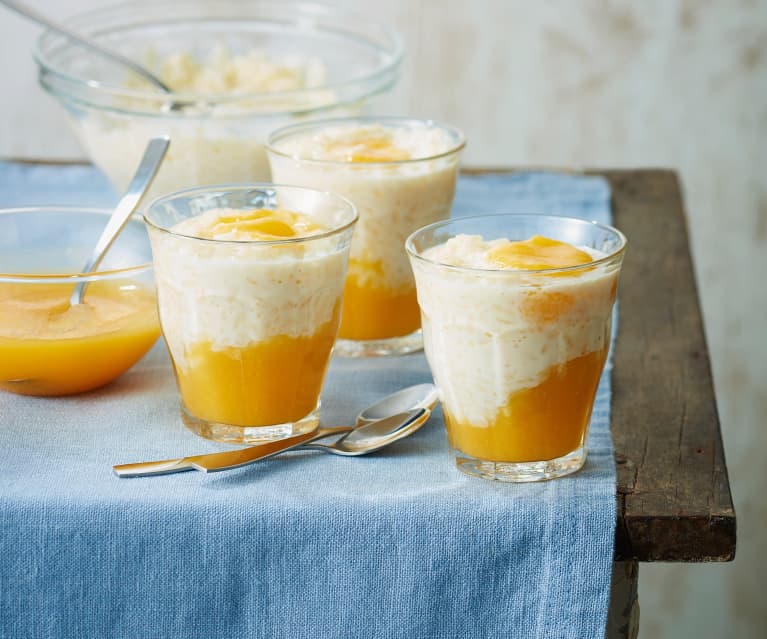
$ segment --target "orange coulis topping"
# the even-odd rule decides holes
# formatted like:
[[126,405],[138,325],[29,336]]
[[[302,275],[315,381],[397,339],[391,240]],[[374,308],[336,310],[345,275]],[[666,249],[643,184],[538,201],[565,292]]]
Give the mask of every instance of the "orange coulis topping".
[[323,151],[326,157],[334,160],[357,163],[393,162],[411,159],[411,154],[395,144],[391,133],[384,129],[370,129],[364,128],[354,130],[325,142]]
[[324,229],[313,220],[310,216],[283,209],[255,209],[247,211],[241,211],[221,215],[212,223],[199,231],[198,236],[207,239],[260,240],[271,241],[302,237],[318,233]]
[[536,270],[564,268],[583,265],[592,262],[593,258],[590,254],[567,243],[536,235],[527,240],[519,241],[511,241],[491,249],[486,256],[499,267],[517,270]]

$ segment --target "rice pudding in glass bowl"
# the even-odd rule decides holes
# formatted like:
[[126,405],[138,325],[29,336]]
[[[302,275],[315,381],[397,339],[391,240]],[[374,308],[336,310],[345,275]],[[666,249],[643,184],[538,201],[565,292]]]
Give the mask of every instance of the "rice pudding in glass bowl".
[[[46,32],[40,37],[35,54],[41,86],[63,105],[87,154],[121,192],[127,184],[149,138],[168,134],[173,144],[145,200],[197,185],[269,181],[269,169],[263,146],[272,129],[314,118],[356,114],[369,110],[377,95],[387,92],[397,82],[403,49],[399,35],[389,28],[338,8],[314,4],[252,0],[220,0],[214,3],[197,0],[138,0],[101,8],[70,19],[67,25],[150,69],[175,90],[165,94],[109,60],[88,51],[55,33]],[[169,110],[170,103],[183,105],[180,109]]]
[[407,246],[415,276],[423,322],[425,352],[440,394],[450,447],[457,467],[465,473],[503,481],[533,481],[564,476],[580,469],[586,458],[586,438],[597,387],[610,346],[612,312],[626,243],[625,237],[613,227],[573,218],[537,215],[498,215],[454,219],[423,228],[408,238]]
[[455,191],[460,155],[465,143],[463,134],[456,128],[429,120],[400,117],[370,117],[333,119],[291,126],[275,131],[270,137],[267,149],[273,176],[281,182],[326,189],[340,194],[352,201],[358,209],[359,220],[352,244],[337,353],[349,356],[391,355],[421,350],[420,317],[413,278],[404,247],[407,236],[420,227],[449,217]]

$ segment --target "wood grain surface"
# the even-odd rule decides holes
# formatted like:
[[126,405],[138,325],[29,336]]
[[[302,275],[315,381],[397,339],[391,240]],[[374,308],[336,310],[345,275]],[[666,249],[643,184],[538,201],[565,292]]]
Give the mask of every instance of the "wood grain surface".
[[672,170],[602,171],[612,185],[614,222],[630,239],[622,275],[619,296],[619,323],[613,374],[612,428],[618,475],[618,526],[616,536],[616,559],[647,561],[727,561],[735,558],[736,520],[729,485],[707,347],[689,249],[685,215],[678,178]]

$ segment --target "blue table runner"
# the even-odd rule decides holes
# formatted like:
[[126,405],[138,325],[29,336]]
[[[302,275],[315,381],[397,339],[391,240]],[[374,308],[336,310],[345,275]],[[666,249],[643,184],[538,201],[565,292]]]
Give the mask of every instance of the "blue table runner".
[[[451,466],[440,412],[417,434],[369,457],[342,458],[315,452],[295,453],[249,467],[210,476],[194,473],[130,480],[118,480],[111,471],[112,464],[217,450],[222,447],[196,437],[180,424],[174,380],[161,342],[138,366],[101,391],[64,399],[29,398],[0,393],[0,637],[9,638],[321,638],[603,638],[609,597],[615,521],[615,475],[609,426],[610,400],[609,367],[601,380],[588,443],[589,457],[584,469],[572,477],[539,484],[503,484],[465,476]],[[464,177],[460,178],[453,215],[501,212],[533,212],[577,216],[609,223],[609,187],[602,178],[545,173]],[[324,425],[349,424],[359,410],[390,391],[431,379],[423,354],[363,361],[334,358],[322,397]],[[90,167],[32,166],[0,162],[0,207],[63,203],[109,207],[117,198],[102,176]]]

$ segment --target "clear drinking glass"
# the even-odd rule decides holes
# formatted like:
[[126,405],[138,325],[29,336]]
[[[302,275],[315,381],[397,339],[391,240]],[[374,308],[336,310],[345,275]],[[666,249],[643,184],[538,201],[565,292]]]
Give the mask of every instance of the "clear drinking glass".
[[[497,480],[520,482],[556,478],[579,470],[586,460],[585,443],[596,391],[610,345],[611,319],[626,242],[622,233],[609,226],[573,218],[536,215],[487,215],[440,222],[419,230],[407,239],[407,248],[415,276],[422,319],[425,352],[440,393],[451,452],[458,468],[465,473]],[[536,235],[568,243],[591,254],[594,261],[576,267],[517,270],[455,266],[455,257],[438,259],[430,258],[430,250],[459,235],[479,236],[486,241],[498,239],[525,240]]]
[[[353,205],[338,195],[304,188],[266,184],[251,184],[198,188],[180,192],[155,200],[145,213],[154,259],[161,326],[172,360],[181,399],[182,418],[188,428],[206,438],[235,443],[269,441],[314,430],[319,422],[319,397],[338,328],[350,242],[357,215]],[[317,228],[312,235],[287,236],[283,239],[250,239],[257,228],[275,235],[283,233],[279,223],[269,218],[273,211],[290,211],[308,216]],[[192,233],[183,221],[214,214],[225,230],[209,233],[207,225]],[[227,228],[246,235],[231,235]],[[254,219],[254,211],[267,218]]]
[[[342,320],[336,352],[342,355],[355,356],[402,354],[421,349],[420,318],[413,278],[403,246],[408,235],[418,228],[449,217],[455,189],[460,153],[465,144],[463,133],[455,128],[431,121],[400,117],[370,118],[340,118],[290,126],[276,131],[270,136],[267,151],[274,181],[330,190],[346,197],[357,207],[360,216],[351,249],[349,271],[346,282]],[[383,131],[399,137],[412,145],[415,151],[408,159],[381,160],[381,148],[373,148],[375,155],[352,155],[340,160],[317,159],[324,137],[346,131],[352,134],[368,131],[372,127],[376,134]],[[439,146],[431,140],[436,136],[441,136]],[[421,143],[426,152],[417,153]]]

